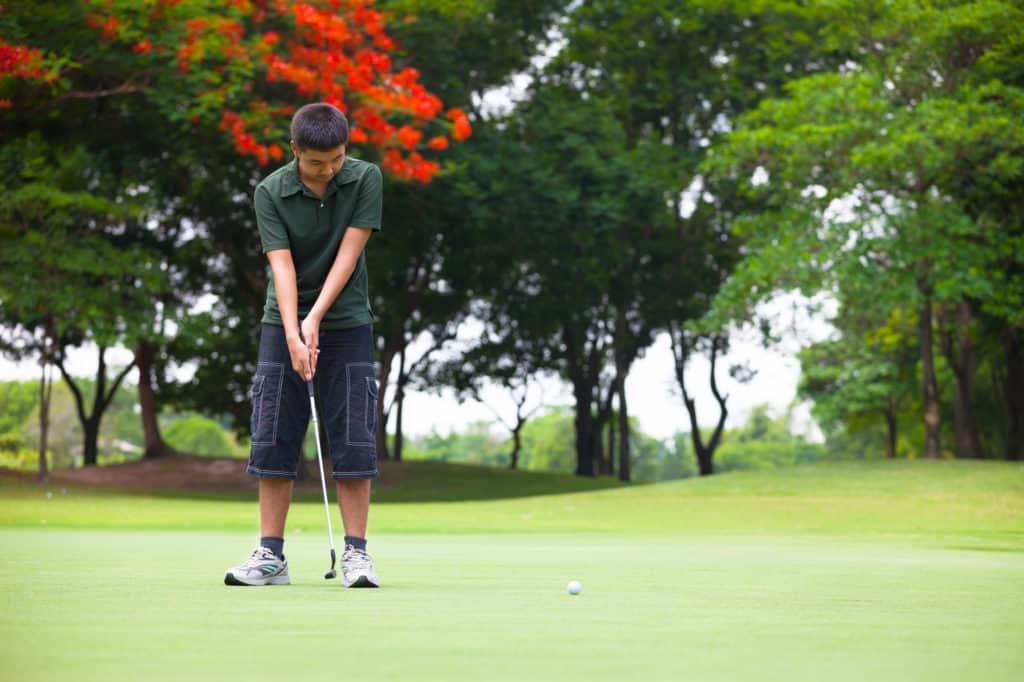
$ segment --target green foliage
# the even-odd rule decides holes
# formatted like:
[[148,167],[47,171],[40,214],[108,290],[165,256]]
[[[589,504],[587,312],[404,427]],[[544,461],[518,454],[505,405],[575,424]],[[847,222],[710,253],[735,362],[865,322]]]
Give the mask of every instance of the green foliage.
[[[786,467],[829,459],[844,459],[852,457],[853,445],[842,441],[843,448],[811,442],[790,432],[790,416],[771,417],[769,405],[755,407],[742,427],[726,430],[720,450],[718,466],[721,471]],[[411,439],[404,450],[406,459],[455,462],[498,467],[507,466],[512,439],[496,437],[486,422],[476,422],[463,431],[453,431],[445,436],[435,433]],[[542,415],[531,420],[523,427],[520,469],[533,471],[573,472],[575,466],[574,433],[574,411],[566,406],[549,407]],[[698,475],[689,433],[678,432],[669,445],[642,432],[634,421],[631,431],[632,479],[638,482],[664,481]],[[872,457],[881,457],[882,442],[873,437],[860,446]]]
[[162,435],[169,446],[182,453],[216,456],[233,456],[236,450],[224,429],[218,422],[200,415],[192,414],[171,422],[162,428]]
[[526,470],[570,472],[574,471],[576,464],[576,451],[574,445],[575,436],[574,429],[574,411],[564,406],[554,406],[529,421],[522,430],[522,451],[520,455],[520,467]]
[[771,418],[769,404],[755,406],[742,427],[726,431],[722,444],[716,456],[716,467],[720,472],[745,469],[768,469],[798,465],[834,458],[833,454],[821,444],[809,442],[802,437],[793,435],[790,431],[788,414],[778,418]]
[[24,426],[38,405],[40,394],[40,381],[5,381],[0,383],[0,406],[4,406],[0,412],[0,449],[7,450],[13,450],[20,446],[22,442]]
[[414,460],[429,460],[500,467],[508,465],[509,443],[494,434],[491,424],[487,422],[473,422],[462,431],[452,431],[445,436],[435,432],[413,439],[403,449],[403,459]]
[[[0,467],[34,471],[38,466],[39,424],[39,381],[0,382],[0,455]],[[164,436],[171,446],[183,453],[216,456],[245,457],[248,452],[247,444],[237,442],[225,424],[194,413],[167,413],[160,418]],[[99,434],[99,464],[109,464],[137,460],[143,454],[144,438],[138,410],[137,393],[133,387],[122,386],[114,395]],[[51,401],[48,435],[48,456],[51,467],[56,469],[82,466],[82,435],[71,391],[59,378],[54,385]],[[96,387],[91,379],[77,378],[87,402],[91,402]],[[316,446],[310,441],[307,450]]]
[[670,446],[645,434],[634,426],[631,434],[632,478],[637,481],[663,481],[697,476],[697,465],[691,449],[688,433],[676,433]]

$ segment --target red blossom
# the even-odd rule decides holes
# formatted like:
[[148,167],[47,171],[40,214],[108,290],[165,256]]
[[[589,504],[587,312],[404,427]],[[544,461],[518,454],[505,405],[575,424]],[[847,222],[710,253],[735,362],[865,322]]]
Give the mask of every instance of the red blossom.
[[111,15],[103,25],[103,38],[110,39],[116,37],[119,23],[115,16]]
[[404,125],[397,132],[397,136],[400,144],[407,149],[412,150],[416,148],[422,135],[421,131],[415,129],[408,125]]
[[468,119],[465,115],[464,115],[454,120],[454,127],[452,135],[453,139],[460,142],[470,137],[472,133],[472,129]]
[[[111,9],[129,7],[132,3],[83,0],[99,14],[89,14],[86,21],[111,42],[123,40],[138,54],[174,54],[182,75],[182,96],[187,98],[191,118],[207,120],[214,114],[239,154],[253,156],[261,165],[282,158],[283,150],[274,143],[295,107],[283,101],[327,101],[346,111],[352,124],[350,139],[354,144],[370,144],[381,150],[384,168],[398,177],[427,183],[440,169],[438,162],[425,160],[418,151],[428,148],[436,152],[447,150],[451,140],[462,141],[473,132],[464,111],[457,108],[444,112],[443,103],[420,83],[420,73],[409,66],[396,71],[390,53],[397,47],[385,30],[391,16],[374,8],[372,0],[226,0],[216,8],[197,3],[182,4],[182,0],[151,0],[144,10]],[[447,135],[426,136],[424,132],[439,123],[450,127]],[[274,92],[278,99],[268,102],[255,95],[260,92]],[[291,25],[286,34],[260,30]],[[437,120],[446,114],[450,124]],[[233,110],[223,106],[236,101]],[[276,84],[268,91],[264,83]]]

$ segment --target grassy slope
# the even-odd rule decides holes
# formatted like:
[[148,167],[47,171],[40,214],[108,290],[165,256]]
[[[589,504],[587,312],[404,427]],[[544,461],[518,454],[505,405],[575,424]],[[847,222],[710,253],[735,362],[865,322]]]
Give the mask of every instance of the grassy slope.
[[[1024,465],[998,462],[900,462],[836,463],[773,471],[745,472],[652,485],[627,486],[584,492],[598,483],[570,477],[420,463],[402,464],[401,485],[381,485],[375,494],[371,525],[374,532],[432,533],[442,529],[447,533],[479,532],[496,533],[572,532],[577,533],[837,533],[958,542],[976,546],[1024,548]],[[228,493],[217,499],[184,500],[185,494],[123,494],[105,489],[71,488],[64,496],[57,487],[51,500],[39,486],[0,479],[0,526],[40,527],[252,530],[254,518],[254,493]],[[307,495],[294,507],[289,520],[291,530],[318,530],[323,525],[320,498]],[[550,493],[559,486],[571,494],[510,497],[510,490]],[[428,499],[433,495],[442,502],[405,502]]]

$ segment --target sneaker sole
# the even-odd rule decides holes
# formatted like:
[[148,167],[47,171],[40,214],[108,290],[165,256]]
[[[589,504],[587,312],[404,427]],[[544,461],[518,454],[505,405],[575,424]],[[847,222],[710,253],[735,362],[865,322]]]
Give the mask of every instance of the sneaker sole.
[[372,582],[367,576],[361,576],[353,582],[344,586],[348,588],[378,588],[379,584]]
[[275,576],[265,579],[259,579],[247,582],[235,577],[233,573],[229,571],[225,575],[224,581],[225,585],[236,586],[254,586],[277,585],[290,585],[290,579],[288,575],[280,576]]

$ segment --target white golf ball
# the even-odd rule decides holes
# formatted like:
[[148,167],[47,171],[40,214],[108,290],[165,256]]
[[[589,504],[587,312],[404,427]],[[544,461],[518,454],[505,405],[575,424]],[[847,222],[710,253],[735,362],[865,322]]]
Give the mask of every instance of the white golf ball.
[[47,491],[46,495],[47,499],[52,499],[53,495],[52,491]]
[[567,588],[568,593],[572,595],[577,595],[581,593],[582,589],[582,585],[579,581],[573,580],[568,583]]

